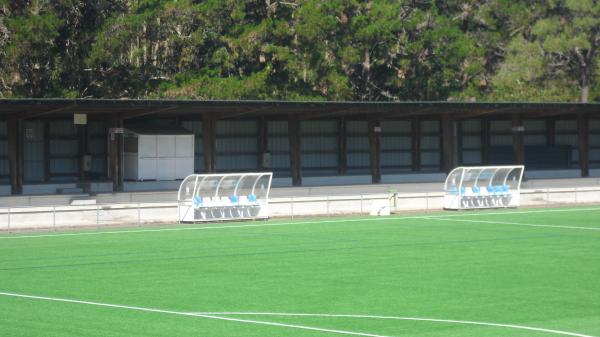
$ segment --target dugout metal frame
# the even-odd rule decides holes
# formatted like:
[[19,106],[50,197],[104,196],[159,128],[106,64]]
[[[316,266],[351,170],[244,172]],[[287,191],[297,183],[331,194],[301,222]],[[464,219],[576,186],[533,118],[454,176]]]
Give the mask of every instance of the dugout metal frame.
[[195,222],[264,219],[269,217],[269,196],[273,172],[264,172],[262,173],[237,173],[215,174],[192,174],[185,178],[180,185],[178,192],[178,208],[179,222]]

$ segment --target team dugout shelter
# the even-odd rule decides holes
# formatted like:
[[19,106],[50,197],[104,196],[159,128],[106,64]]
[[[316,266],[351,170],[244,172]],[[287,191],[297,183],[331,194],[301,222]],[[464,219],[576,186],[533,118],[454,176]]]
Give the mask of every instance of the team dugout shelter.
[[70,99],[0,99],[0,195],[74,193],[92,193],[153,190],[177,190],[181,180],[127,180],[124,154],[129,146],[129,133],[142,129],[156,135],[173,133],[193,135],[193,163],[187,173],[273,172],[273,186],[296,186],[441,181],[455,166],[525,165],[527,178],[552,178],[600,176],[600,103],[377,102],[216,101],[186,100]]

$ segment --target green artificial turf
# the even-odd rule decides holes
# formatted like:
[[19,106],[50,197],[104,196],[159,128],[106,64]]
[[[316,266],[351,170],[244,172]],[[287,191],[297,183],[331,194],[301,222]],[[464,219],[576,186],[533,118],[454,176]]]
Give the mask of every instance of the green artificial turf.
[[[498,323],[564,331],[589,336],[600,337],[600,229],[600,207],[583,209],[517,210],[478,212],[451,212],[383,218],[336,218],[303,220],[168,226],[169,231],[151,227],[81,235],[74,232],[5,234],[0,237],[0,292],[123,305],[182,313],[215,312],[257,312],[373,315]],[[208,336],[212,337],[259,336],[343,336],[340,332],[318,331],[147,311],[0,295],[0,336]],[[235,315],[215,314],[216,316],[385,336],[465,337],[542,336],[561,336],[559,333],[447,322],[346,317]],[[539,227],[535,225],[593,228]]]

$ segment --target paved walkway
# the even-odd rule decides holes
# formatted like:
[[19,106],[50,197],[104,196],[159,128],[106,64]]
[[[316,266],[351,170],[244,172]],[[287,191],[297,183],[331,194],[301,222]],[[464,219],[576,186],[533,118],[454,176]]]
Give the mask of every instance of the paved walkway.
[[[371,194],[378,194],[387,193],[390,189],[394,189],[399,193],[412,193],[441,192],[443,189],[443,183],[437,182],[435,183],[421,183],[387,184],[354,185],[336,186],[300,187],[273,188],[271,192],[271,197],[318,196],[350,195]],[[522,182],[522,189],[559,188],[586,187],[600,186],[600,178],[579,178],[575,179],[536,179]]]
[[[273,198],[352,195],[385,194],[391,189],[395,189],[399,193],[412,193],[441,192],[443,188],[443,183],[438,182],[434,183],[379,184],[332,186],[272,188],[271,197]],[[0,207],[45,206],[69,205],[73,198],[95,198],[97,203],[162,202],[171,202],[176,201],[176,191],[161,191],[159,192],[140,192],[104,193],[89,197],[85,196],[69,195],[19,196],[0,197]],[[539,179],[524,181],[521,188],[525,189],[564,188],[583,187],[593,187],[600,186],[600,178],[577,178],[573,179]]]

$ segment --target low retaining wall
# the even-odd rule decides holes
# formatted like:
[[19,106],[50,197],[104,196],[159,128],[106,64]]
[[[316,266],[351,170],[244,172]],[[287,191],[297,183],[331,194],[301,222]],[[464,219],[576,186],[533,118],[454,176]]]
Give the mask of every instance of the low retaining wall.
[[[177,202],[150,203],[145,201],[136,203],[101,204],[93,205],[69,206],[20,207],[0,208],[0,231],[6,231],[32,229],[43,229],[65,227],[95,227],[125,225],[140,225],[146,223],[175,223],[178,219]],[[271,217],[297,217],[354,214],[368,214],[372,203],[378,201],[389,201],[392,205],[395,201],[387,194],[371,194],[365,195],[318,197],[273,198],[269,204]],[[523,190],[521,194],[521,206],[546,206],[572,204],[600,203],[600,187],[535,189]],[[403,193],[397,195],[395,211],[425,211],[442,210],[443,192],[433,193]]]

